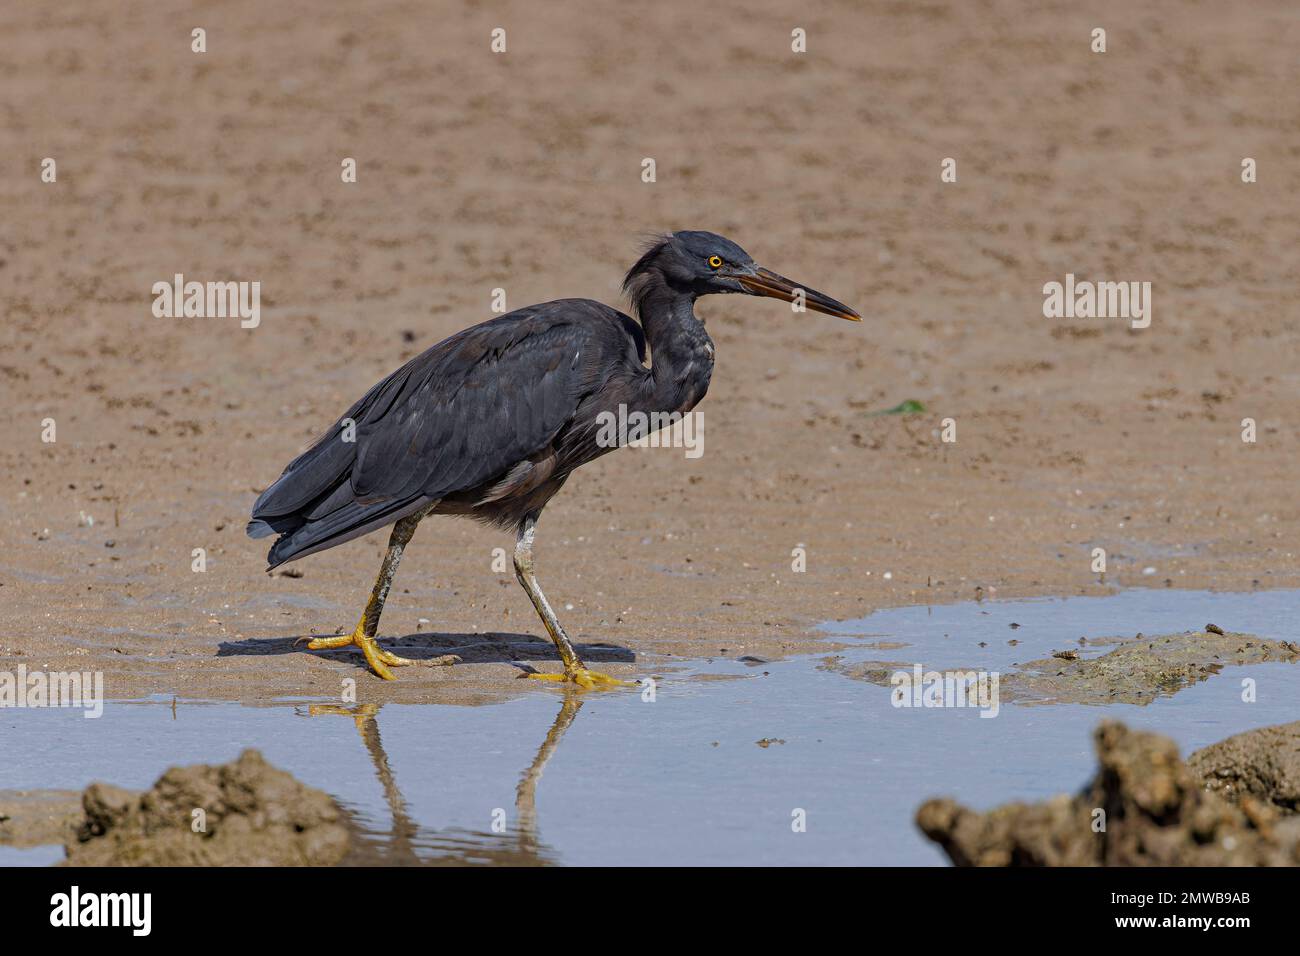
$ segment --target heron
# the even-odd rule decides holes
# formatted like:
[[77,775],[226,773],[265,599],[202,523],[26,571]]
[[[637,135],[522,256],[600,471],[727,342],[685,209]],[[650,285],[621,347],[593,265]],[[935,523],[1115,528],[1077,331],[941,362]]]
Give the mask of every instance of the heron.
[[575,469],[627,443],[627,434],[612,442],[600,424],[616,414],[686,415],[705,397],[713,373],[715,348],[694,305],[704,295],[738,293],[786,300],[795,313],[811,311],[858,322],[861,315],[839,301],[760,266],[736,243],[712,232],[688,230],[655,237],[626,274],[622,285],[636,318],[592,299],[567,298],[529,306],[464,329],[426,350],[372,387],[258,496],[246,532],[253,538],[279,534],[268,553],[268,571],[392,524],[387,550],[362,616],[351,633],[309,640],[309,650],[359,647],[374,675],[392,681],[391,667],[415,664],[377,644],[378,623],[401,557],[422,519],[434,514],[466,516],[515,534],[513,568],[559,654],[561,673],[528,672],[528,678],[567,682],[585,689],[630,683],[587,668],[537,582],[533,552],[539,515]]

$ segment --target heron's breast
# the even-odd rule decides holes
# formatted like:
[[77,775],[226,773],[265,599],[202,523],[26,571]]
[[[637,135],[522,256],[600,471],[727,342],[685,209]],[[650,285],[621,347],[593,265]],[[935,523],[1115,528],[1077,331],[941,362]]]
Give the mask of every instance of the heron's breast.
[[714,349],[710,343],[698,352],[693,360],[684,371],[682,379],[680,400],[675,410],[683,414],[690,411],[704,398],[710,384],[714,364],[713,359]]

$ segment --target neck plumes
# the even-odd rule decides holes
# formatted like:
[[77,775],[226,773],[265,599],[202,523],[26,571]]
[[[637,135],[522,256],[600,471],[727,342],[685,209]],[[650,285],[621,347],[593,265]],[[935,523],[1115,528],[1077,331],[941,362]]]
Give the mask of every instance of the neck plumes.
[[691,407],[703,397],[712,369],[713,344],[702,323],[694,314],[693,307],[696,296],[693,292],[672,288],[658,272],[651,272],[636,283],[632,299],[648,343],[652,365],[650,378],[653,385],[656,406],[665,410],[680,410]]

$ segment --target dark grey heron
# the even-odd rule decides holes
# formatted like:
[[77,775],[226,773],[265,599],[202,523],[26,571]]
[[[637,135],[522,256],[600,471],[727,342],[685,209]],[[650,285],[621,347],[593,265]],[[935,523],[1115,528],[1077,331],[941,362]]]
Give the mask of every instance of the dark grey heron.
[[626,683],[586,669],[539,586],[534,573],[533,546],[537,518],[574,469],[627,442],[601,439],[601,423],[613,416],[686,414],[706,395],[714,364],[714,346],[693,306],[701,295],[738,292],[777,298],[820,313],[860,322],[858,313],[838,301],[758,266],[736,243],[707,231],[681,231],[655,240],[627,273],[623,286],[640,321],[590,299],[564,299],[527,307],[458,332],[416,357],[370,389],[316,444],[289,464],[280,477],[258,497],[246,532],[252,537],[280,534],[268,553],[269,570],[394,523],[385,559],[363,614],[352,634],[312,639],[311,650],[358,646],[376,675],[393,680],[389,666],[412,664],[377,645],[377,625],[398,563],[420,520],[431,514],[466,515],[517,534],[513,567],[559,653],[564,672],[528,676],[573,682],[583,687]]

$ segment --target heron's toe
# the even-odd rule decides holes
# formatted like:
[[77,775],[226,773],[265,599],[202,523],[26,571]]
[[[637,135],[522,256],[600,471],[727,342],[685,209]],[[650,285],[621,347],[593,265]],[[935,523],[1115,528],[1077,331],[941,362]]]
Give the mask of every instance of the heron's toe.
[[618,679],[606,674],[584,668],[579,668],[558,674],[531,672],[525,675],[527,678],[559,682],[572,683],[583,689],[591,689],[621,686],[636,686],[636,682]]
[[418,661],[401,657],[380,647],[375,638],[365,633],[359,624],[357,629],[351,634],[316,638],[309,641],[306,646],[312,650],[334,650],[350,646],[354,646],[361,650],[370,668],[376,675],[385,680],[395,680],[390,667],[424,664],[434,666],[447,666],[456,663],[461,659],[455,655],[446,655],[426,661]]
[[376,653],[379,659],[384,663],[391,666],[402,666],[413,665],[419,662],[413,660],[401,657],[376,646]]
[[381,648],[377,648],[378,654],[381,661],[390,666],[451,666],[462,662],[462,658],[454,654],[449,654],[427,659],[417,660],[401,657]]
[[295,644],[306,642],[307,648],[312,650],[335,649],[349,645],[354,642],[354,635],[348,634],[339,636],[310,638],[302,637],[295,640]]
[[[374,673],[382,679],[391,681],[397,679],[388,668],[384,655],[388,653],[381,650],[373,638],[363,638],[357,642],[362,650],[367,662]],[[408,662],[389,654],[388,656],[394,662],[401,660],[403,664]]]

